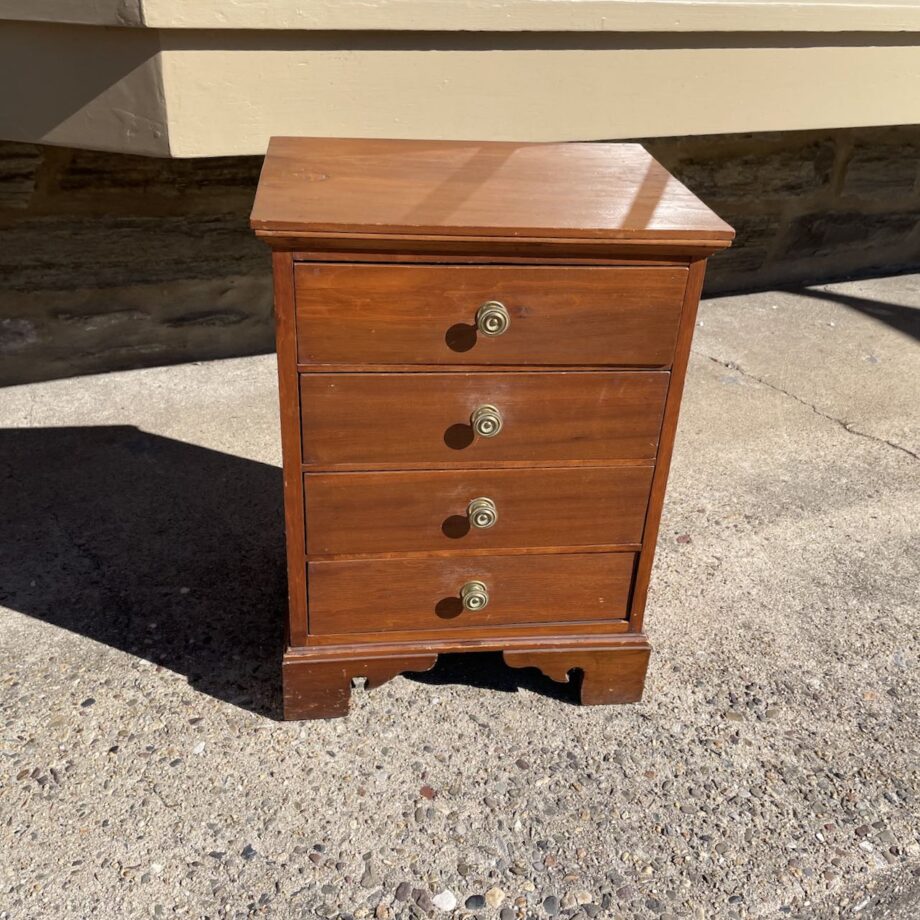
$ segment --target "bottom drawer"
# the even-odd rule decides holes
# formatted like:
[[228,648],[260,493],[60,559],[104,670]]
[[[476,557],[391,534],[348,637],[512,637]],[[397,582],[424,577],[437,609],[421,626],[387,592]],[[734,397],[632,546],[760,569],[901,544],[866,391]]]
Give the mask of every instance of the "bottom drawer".
[[[312,562],[308,566],[309,626],[311,634],[340,634],[400,630],[419,630],[621,619],[626,616],[635,558],[635,553],[581,553],[461,557],[413,559]],[[461,588],[472,581],[483,585],[489,601],[480,609],[466,609],[461,599]]]

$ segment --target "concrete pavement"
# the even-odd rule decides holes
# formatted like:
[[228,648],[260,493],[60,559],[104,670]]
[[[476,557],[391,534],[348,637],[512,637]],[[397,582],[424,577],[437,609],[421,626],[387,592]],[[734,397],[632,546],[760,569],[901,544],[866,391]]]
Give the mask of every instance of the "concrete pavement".
[[920,720],[918,710],[920,543],[920,275],[710,300],[702,305],[647,616],[654,651],[644,703],[630,707],[576,708],[570,689],[483,656],[442,660],[435,671],[354,695],[351,716],[341,721],[295,724],[276,722],[284,585],[274,363],[263,357],[127,372],[0,390],[0,718],[0,917],[395,917],[435,916],[625,918],[915,917],[920,894]]

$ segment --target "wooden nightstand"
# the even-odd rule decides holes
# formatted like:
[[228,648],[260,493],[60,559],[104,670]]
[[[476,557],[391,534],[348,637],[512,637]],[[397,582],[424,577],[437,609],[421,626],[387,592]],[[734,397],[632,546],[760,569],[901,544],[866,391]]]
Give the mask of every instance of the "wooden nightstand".
[[536,667],[559,682],[580,670],[582,703],[631,702],[641,697],[649,653],[643,614],[706,257],[730,244],[734,231],[635,144],[531,144],[339,139],[274,138],[270,143],[252,215],[252,228],[273,247],[290,607],[283,675],[286,718],[330,717],[346,713],[354,677],[374,686],[402,672],[429,670],[441,652],[500,650],[511,667]]

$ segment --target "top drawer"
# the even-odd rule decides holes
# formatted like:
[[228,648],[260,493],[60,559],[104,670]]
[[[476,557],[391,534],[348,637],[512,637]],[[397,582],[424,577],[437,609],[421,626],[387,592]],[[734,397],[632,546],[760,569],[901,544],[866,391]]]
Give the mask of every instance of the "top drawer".
[[[670,366],[674,351],[687,272],[683,267],[559,267],[404,265],[344,265],[301,263],[295,269],[298,356],[301,364],[564,365]],[[497,335],[486,335],[476,326],[479,307],[494,301],[506,310],[508,326]]]

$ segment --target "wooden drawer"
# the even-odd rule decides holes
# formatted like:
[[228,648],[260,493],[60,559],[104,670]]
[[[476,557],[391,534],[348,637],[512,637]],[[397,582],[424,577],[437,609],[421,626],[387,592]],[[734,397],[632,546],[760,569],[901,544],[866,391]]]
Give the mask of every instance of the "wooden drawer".
[[[636,365],[668,366],[673,356],[687,274],[685,267],[536,267],[348,265],[299,264],[295,271],[299,361],[304,364]],[[511,323],[503,334],[488,337],[477,330],[476,315],[480,305],[496,300],[506,307]]]
[[[642,466],[557,468],[529,470],[446,471],[306,474],[305,483],[307,552],[311,554],[344,554],[594,545],[640,544],[654,466]],[[467,510],[471,501],[483,497],[493,501],[498,520],[485,529],[471,525]]]
[[[416,630],[473,628],[494,625],[611,620],[625,618],[636,555],[630,553],[584,553],[580,554],[452,557],[402,560],[322,561],[308,564],[310,632],[314,634],[364,633],[394,630]],[[460,588],[471,580],[483,582],[489,594],[488,606],[476,612],[465,610],[460,599]]]
[[[339,374],[313,373],[300,375],[304,465],[315,467],[337,465],[358,469],[407,468],[438,464],[462,466],[502,461],[578,461],[650,459],[655,457],[669,377],[668,371],[598,372]],[[471,422],[472,412],[486,404],[498,408],[502,418],[502,429],[494,438],[475,435]]]

